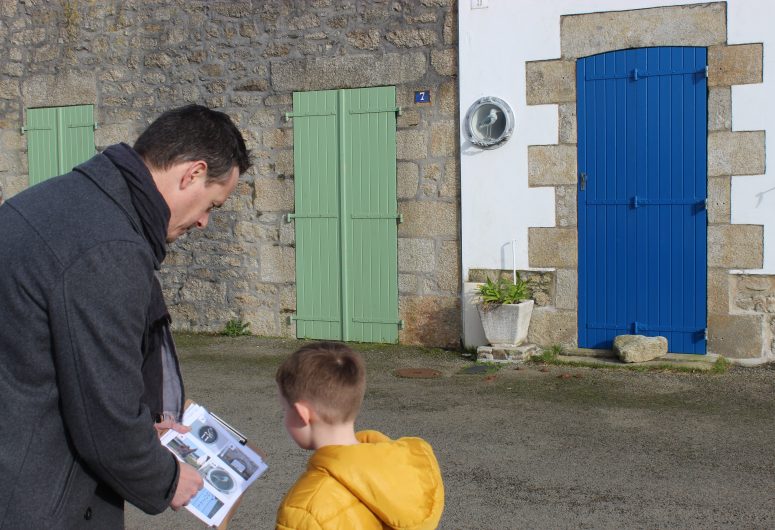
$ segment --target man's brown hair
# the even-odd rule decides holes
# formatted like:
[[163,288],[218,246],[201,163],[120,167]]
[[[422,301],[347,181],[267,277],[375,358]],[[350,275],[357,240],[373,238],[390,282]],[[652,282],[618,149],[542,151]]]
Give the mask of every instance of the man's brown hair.
[[365,390],[365,366],[361,356],[342,343],[336,342],[316,342],[301,347],[282,363],[276,374],[276,380],[281,394],[290,405],[304,400],[312,405],[319,416],[327,423],[334,424],[353,421],[357,415],[362,402]]
[[191,104],[164,112],[142,132],[132,147],[152,168],[167,169],[177,163],[202,159],[208,164],[206,183],[216,182],[223,183],[229,179],[233,167],[237,166],[241,175],[251,166],[250,153],[247,149],[242,135],[230,117],[224,113],[199,105]]

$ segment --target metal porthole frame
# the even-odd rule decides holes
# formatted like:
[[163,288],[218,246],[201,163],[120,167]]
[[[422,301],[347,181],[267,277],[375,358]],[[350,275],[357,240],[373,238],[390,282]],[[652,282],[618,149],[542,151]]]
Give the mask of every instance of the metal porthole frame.
[[[463,126],[464,135],[467,140],[472,144],[483,149],[493,149],[501,146],[509,139],[513,132],[515,123],[514,115],[512,110],[508,103],[498,97],[490,96],[486,96],[478,99],[471,105],[466,113]],[[482,133],[481,128],[472,122],[482,120],[482,111],[486,109],[495,110],[497,115],[498,111],[505,119],[505,123],[502,130],[498,127],[499,133],[496,135],[489,135]]]

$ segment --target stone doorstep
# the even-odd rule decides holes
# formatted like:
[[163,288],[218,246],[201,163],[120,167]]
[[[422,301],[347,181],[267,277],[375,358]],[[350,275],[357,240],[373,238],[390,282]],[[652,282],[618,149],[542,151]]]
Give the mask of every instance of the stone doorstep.
[[537,344],[524,344],[519,346],[507,345],[478,346],[477,351],[477,362],[500,363],[521,363],[532,356],[540,354],[542,350]]
[[[702,355],[669,353],[665,356],[654,360],[640,363],[625,363],[619,360],[612,350],[580,348],[561,354],[562,360],[581,362],[603,366],[609,365],[624,366],[655,366],[667,364],[677,367],[684,366],[692,366],[702,369],[710,369],[718,357],[717,353]],[[504,345],[478,346],[477,351],[477,362],[486,363],[523,363],[531,357],[540,354],[544,350],[536,344],[524,344],[519,346]]]
[[639,366],[671,365],[676,367],[685,366],[692,366],[701,369],[710,369],[718,358],[718,354],[707,354],[703,355],[691,354],[668,353],[666,356],[649,361],[638,363],[625,363],[619,360],[612,350],[593,349],[579,348],[561,355],[564,360],[582,362],[594,364],[604,365],[630,366],[634,367]]

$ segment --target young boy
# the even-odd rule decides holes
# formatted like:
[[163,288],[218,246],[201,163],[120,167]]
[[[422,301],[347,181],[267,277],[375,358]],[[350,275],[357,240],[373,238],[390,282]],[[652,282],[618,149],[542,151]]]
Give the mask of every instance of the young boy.
[[365,367],[361,357],[344,344],[333,342],[318,342],[303,346],[282,363],[275,376],[285,414],[285,426],[292,439],[302,448],[315,450],[304,473],[286,495],[278,511],[276,530],[330,529],[334,530],[399,528],[407,530],[436,529],[443,510],[444,492],[439,467],[430,444],[419,438],[403,438],[393,440],[376,431],[355,432],[354,425],[365,392]]

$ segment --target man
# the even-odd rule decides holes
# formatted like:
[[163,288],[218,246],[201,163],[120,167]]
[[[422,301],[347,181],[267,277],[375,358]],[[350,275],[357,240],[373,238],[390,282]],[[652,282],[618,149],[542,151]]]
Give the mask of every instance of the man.
[[150,514],[184,506],[203,485],[195,468],[180,462],[159,442],[153,419],[163,414],[179,418],[183,402],[183,390],[161,291],[155,276],[169,244],[191,228],[206,228],[210,212],[224,203],[251,162],[241,134],[227,115],[194,104],[164,113],[143,132],[132,149],[126,144],[113,145],[69,173],[28,189],[0,205],[0,521],[0,528],[122,528],[124,499]]

